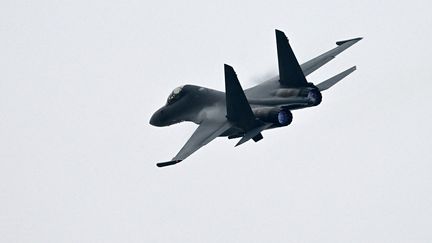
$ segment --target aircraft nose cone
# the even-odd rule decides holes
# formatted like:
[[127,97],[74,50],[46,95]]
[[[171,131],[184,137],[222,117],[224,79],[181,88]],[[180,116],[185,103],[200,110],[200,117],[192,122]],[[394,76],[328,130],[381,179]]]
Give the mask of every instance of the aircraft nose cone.
[[159,125],[160,123],[159,115],[158,113],[160,112],[155,112],[150,119],[150,122],[149,123],[154,126],[161,126]]
[[150,122],[149,123],[154,126],[163,126],[163,111],[160,109],[154,113],[150,119]]

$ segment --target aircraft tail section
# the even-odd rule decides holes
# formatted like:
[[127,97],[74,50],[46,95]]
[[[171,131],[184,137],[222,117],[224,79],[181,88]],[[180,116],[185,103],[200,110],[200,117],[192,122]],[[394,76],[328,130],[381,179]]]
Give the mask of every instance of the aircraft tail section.
[[231,66],[225,64],[225,76],[226,98],[227,119],[235,126],[242,129],[244,132],[242,139],[238,142],[237,146],[251,139],[252,139],[256,142],[263,138],[261,132],[271,126],[273,124],[267,124],[257,120],[249,104],[245,94],[241,86],[236,74],[234,70]]
[[350,74],[356,70],[356,66],[354,66],[350,68],[328,79],[324,81],[317,85],[315,86],[321,91],[323,91],[328,89]]
[[279,74],[280,84],[290,87],[299,87],[306,86],[307,82],[302,70],[298,62],[292,49],[286,36],[283,32],[279,30],[275,30],[276,34],[277,50],[278,58]]
[[225,78],[226,100],[227,119],[235,124],[241,128],[247,130],[254,126],[256,121],[255,116],[249,104],[245,94],[241,86],[234,69],[230,66],[226,64],[224,66]]
[[266,124],[253,128],[255,129],[252,129],[243,135],[243,136],[235,146],[238,146],[252,139],[256,142],[264,138],[263,137],[261,133],[261,132],[268,128],[272,126],[272,124],[270,123],[264,123]]

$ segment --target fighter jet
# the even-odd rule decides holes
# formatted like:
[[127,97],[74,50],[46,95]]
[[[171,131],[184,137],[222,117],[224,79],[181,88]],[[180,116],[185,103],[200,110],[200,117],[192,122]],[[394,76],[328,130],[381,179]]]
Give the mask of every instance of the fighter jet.
[[300,65],[297,60],[286,36],[282,31],[276,30],[276,39],[279,75],[244,91],[233,68],[226,64],[224,65],[225,85],[225,92],[193,85],[185,85],[174,89],[168,97],[166,104],[154,113],[150,120],[150,124],[159,127],[167,126],[181,122],[188,121],[198,124],[198,127],[180,151],[170,161],[157,163],[157,167],[162,167],[177,164],[205,145],[218,137],[240,138],[236,146],[240,145],[252,139],[256,142],[263,139],[262,132],[267,129],[286,127],[292,122],[293,117],[291,111],[319,105],[322,99],[321,92],[330,88],[355,70],[356,65],[316,85],[306,80],[307,76],[334,58],[339,54],[363,38],[358,38],[336,42],[336,47]]

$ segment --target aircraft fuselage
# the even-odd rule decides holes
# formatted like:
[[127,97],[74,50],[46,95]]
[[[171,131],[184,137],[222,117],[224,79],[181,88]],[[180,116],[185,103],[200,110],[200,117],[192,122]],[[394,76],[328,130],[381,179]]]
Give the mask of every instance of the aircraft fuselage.
[[[175,124],[180,122],[187,121],[193,122],[199,124],[204,120],[219,122],[226,120],[226,108],[225,93],[220,91],[193,85],[185,85],[175,89],[169,96],[166,104],[154,113],[150,120],[150,124],[161,127]],[[266,89],[267,94],[254,95],[253,93],[248,95],[247,89],[245,92],[249,103],[253,111],[257,113],[266,109],[279,109],[282,105],[286,111],[314,106],[318,105],[321,101],[322,97],[320,91],[315,87],[285,88],[279,86],[269,92],[268,86]],[[227,133],[223,136],[228,136],[233,134]],[[279,127],[273,126],[269,128]]]

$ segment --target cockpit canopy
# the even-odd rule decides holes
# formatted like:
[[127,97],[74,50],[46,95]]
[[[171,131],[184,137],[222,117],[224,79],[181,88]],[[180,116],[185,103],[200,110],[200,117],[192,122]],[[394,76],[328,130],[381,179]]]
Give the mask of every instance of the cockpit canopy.
[[183,86],[181,86],[176,88],[171,92],[171,93],[168,98],[167,100],[167,104],[169,105],[172,104],[178,100],[183,96],[183,91],[182,93]]

